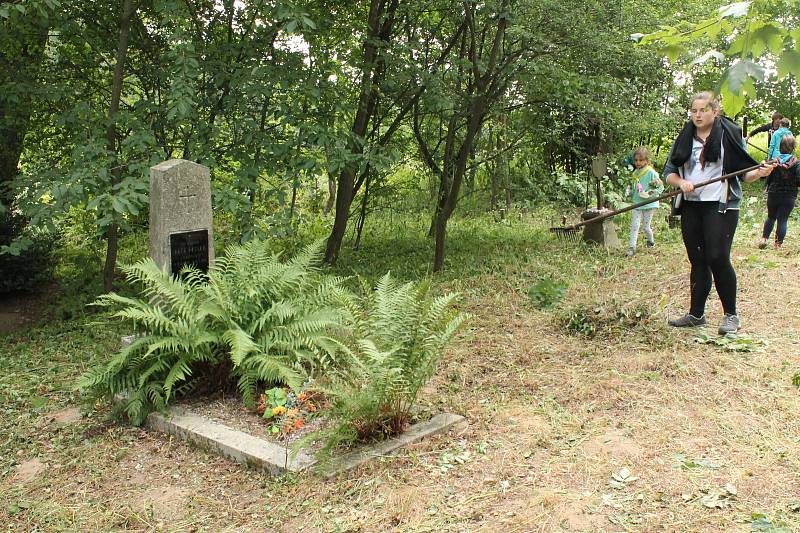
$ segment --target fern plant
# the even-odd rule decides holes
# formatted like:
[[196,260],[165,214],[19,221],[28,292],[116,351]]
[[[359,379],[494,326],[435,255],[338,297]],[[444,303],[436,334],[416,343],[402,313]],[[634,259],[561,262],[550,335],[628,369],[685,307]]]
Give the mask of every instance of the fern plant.
[[215,323],[215,328],[230,354],[239,390],[246,405],[254,407],[259,382],[283,383],[298,389],[308,373],[314,374],[335,366],[344,348],[331,334],[343,328],[343,314],[337,307],[336,300],[341,293],[342,278],[321,275],[319,268],[323,241],[319,241],[305,248],[285,264],[261,242],[253,241],[234,249],[228,256],[219,260],[207,287],[210,311]]
[[327,413],[333,424],[311,438],[323,438],[324,442],[319,457],[324,458],[339,444],[350,443],[368,436],[397,433],[403,430],[410,420],[410,412],[422,388],[433,375],[437,364],[445,348],[468,316],[463,313],[454,314],[451,310],[455,293],[431,298],[429,282],[400,284],[388,273],[379,280],[374,291],[365,286],[359,298],[345,292],[338,293],[340,301],[347,313],[347,322],[351,329],[350,346],[351,362],[347,367],[331,373],[327,381],[320,382],[316,387],[330,399],[331,407]]
[[323,243],[319,242],[305,248],[291,260],[284,262],[263,241],[253,241],[245,245],[232,247],[227,257],[219,258],[206,276],[191,270],[182,277],[174,277],[159,269],[150,258],[123,269],[130,281],[142,284],[142,297],[131,298],[110,294],[100,297],[97,303],[114,309],[112,316],[130,323],[140,336],[105,363],[88,371],[77,384],[92,397],[121,394],[126,397],[122,407],[133,422],[140,425],[151,411],[163,409],[176,395],[191,389],[197,381],[197,368],[230,367],[246,405],[254,406],[258,384],[262,382],[300,386],[307,373],[334,367],[345,347],[331,335],[343,327],[343,314],[335,304],[341,296],[342,279],[321,275],[318,265]]
[[192,369],[199,363],[217,364],[221,358],[217,348],[221,340],[211,326],[210,316],[206,307],[203,279],[199,272],[190,271],[182,278],[174,278],[159,268],[150,258],[122,268],[127,280],[142,285],[142,298],[131,298],[112,293],[99,297],[95,304],[113,309],[112,317],[128,322],[139,335],[128,345],[102,365],[89,370],[78,380],[78,387],[93,398],[108,395],[121,395],[125,398],[120,405],[133,423],[140,425],[151,411],[163,409],[176,394],[192,388]]

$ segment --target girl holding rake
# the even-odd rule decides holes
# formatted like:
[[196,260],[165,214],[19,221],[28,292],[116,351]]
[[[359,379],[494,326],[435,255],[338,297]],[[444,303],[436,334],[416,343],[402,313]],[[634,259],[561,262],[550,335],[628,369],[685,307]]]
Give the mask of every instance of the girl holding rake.
[[[724,315],[718,331],[720,335],[737,332],[741,324],[736,307],[737,279],[730,257],[731,248],[739,217],[739,205],[742,195],[740,177],[735,177],[694,190],[694,184],[729,173],[748,168],[758,164],[747,154],[740,127],[720,114],[720,104],[712,92],[700,92],[691,99],[688,121],[672,145],[663,174],[667,183],[681,189],[681,233],[690,263],[690,309],[683,317],[668,321],[672,327],[692,327],[705,325],[705,306],[713,282],[722,304]],[[776,163],[764,163],[761,167],[747,172],[742,177],[747,183],[771,174]]]

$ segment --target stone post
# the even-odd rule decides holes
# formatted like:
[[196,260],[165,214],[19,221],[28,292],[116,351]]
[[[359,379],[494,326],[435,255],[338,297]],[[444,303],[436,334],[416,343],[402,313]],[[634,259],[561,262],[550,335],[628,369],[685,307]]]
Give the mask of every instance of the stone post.
[[207,167],[193,162],[180,159],[171,159],[150,168],[150,214],[149,223],[150,255],[162,269],[166,268],[171,273],[177,273],[185,265],[192,265],[206,273],[213,262],[215,257],[212,222],[210,172]]

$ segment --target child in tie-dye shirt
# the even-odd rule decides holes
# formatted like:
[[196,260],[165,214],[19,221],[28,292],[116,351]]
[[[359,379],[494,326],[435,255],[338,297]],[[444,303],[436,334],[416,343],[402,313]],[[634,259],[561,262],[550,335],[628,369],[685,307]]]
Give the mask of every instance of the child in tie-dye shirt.
[[[663,184],[655,170],[650,166],[649,153],[647,147],[640,147],[634,151],[633,156],[635,170],[632,177],[631,195],[633,203],[639,203],[647,199],[656,197],[662,193],[664,189]],[[654,247],[654,238],[651,223],[653,215],[659,206],[659,202],[657,200],[632,210],[632,222],[627,256],[631,257],[635,252],[640,227],[641,225],[646,237],[647,247]]]

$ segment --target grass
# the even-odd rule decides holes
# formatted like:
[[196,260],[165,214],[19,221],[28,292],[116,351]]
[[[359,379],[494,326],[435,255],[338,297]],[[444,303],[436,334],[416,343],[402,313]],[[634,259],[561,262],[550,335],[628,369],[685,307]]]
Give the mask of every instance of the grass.
[[[447,353],[423,400],[425,408],[466,414],[471,427],[459,436],[435,437],[330,481],[306,475],[275,478],[240,468],[210,454],[154,434],[104,421],[107,407],[99,405],[78,423],[58,423],[56,414],[78,402],[71,384],[92,357],[110,352],[121,333],[82,316],[5,337],[1,341],[0,414],[0,520],[9,530],[254,531],[746,531],[767,525],[799,530],[800,394],[791,379],[800,366],[797,354],[800,288],[794,281],[800,273],[800,225],[794,217],[784,250],[758,250],[754,247],[764,207],[753,186],[749,195],[757,200],[743,209],[733,256],[739,279],[739,307],[747,337],[768,342],[755,351],[733,352],[715,344],[694,342],[697,332],[670,330],[664,319],[686,311],[688,267],[678,233],[658,218],[657,247],[633,256],[555,241],[547,231],[551,218],[541,213],[514,215],[505,223],[487,216],[453,220],[448,240],[447,271],[432,277],[438,290],[459,290],[473,319]],[[384,220],[369,221],[361,252],[344,249],[335,271],[374,279],[388,270],[403,280],[428,276],[432,254],[426,219],[394,219],[390,225]],[[529,288],[546,279],[566,286],[564,296],[541,310],[530,303]],[[41,474],[27,477],[18,470],[36,458],[43,464]],[[615,488],[608,482],[625,467],[635,479]],[[712,323],[722,314],[713,291],[708,310]],[[628,220],[619,216],[620,236],[627,234]]]

